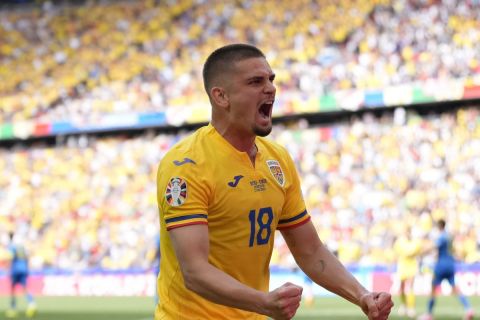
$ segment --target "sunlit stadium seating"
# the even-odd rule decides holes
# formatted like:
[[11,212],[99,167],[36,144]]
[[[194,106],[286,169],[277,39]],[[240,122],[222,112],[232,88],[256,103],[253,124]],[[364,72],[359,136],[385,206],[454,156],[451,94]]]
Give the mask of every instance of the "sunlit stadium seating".
[[[451,230],[455,233],[460,254],[466,262],[479,261],[480,195],[479,183],[480,179],[480,107],[425,118],[408,112],[405,118],[399,113],[379,119],[369,116],[346,123],[304,128],[302,124],[290,127],[276,126],[271,138],[289,149],[301,174],[301,181],[308,209],[323,241],[346,263],[372,265],[393,263],[392,242],[406,226],[413,227],[418,235],[426,234],[431,230],[432,220],[442,218],[449,219]],[[102,138],[91,136],[72,137],[54,147],[38,145],[27,148],[0,149],[0,207],[0,235],[12,228],[30,241],[33,268],[90,268],[99,267],[107,269],[146,268],[152,263],[158,229],[155,177],[158,162],[167,150],[183,135],[147,134],[131,138],[125,137]],[[287,267],[293,263],[284,244],[280,239],[276,245],[272,263]]]
[[440,79],[462,78],[468,83],[480,78],[480,26],[478,1],[392,1],[388,0],[256,1],[163,1],[143,0],[139,1],[93,1],[88,5],[49,5],[25,7],[0,11],[0,124],[28,120],[47,122],[68,120],[77,123],[96,123],[102,115],[135,112],[158,112],[194,108],[188,120],[203,119],[208,103],[202,88],[200,67],[208,52],[220,45],[233,42],[249,42],[257,45],[265,51],[277,75],[277,83],[283,98],[279,102],[279,111],[285,113],[302,111],[305,105],[296,103],[292,95],[318,97],[335,91],[355,88],[360,90],[383,89],[389,86]]
[[[186,109],[194,107],[193,119],[203,119],[208,101],[201,84],[201,66],[207,54],[224,43],[246,42],[258,45],[266,54],[275,72],[278,95],[276,103],[281,113],[299,113],[309,108],[291,97],[303,96],[306,102],[342,89],[375,90],[410,83],[427,83],[433,79],[458,79],[480,87],[480,7],[479,1],[336,0],[196,1],[115,1],[111,0],[78,5],[68,3],[19,6],[0,11],[0,134],[4,123],[68,121],[87,125],[97,123],[103,115],[161,112],[178,116]],[[434,219],[447,218],[456,237],[459,255],[466,262],[480,261],[480,107],[476,105],[469,109],[424,117],[401,111],[379,118],[368,115],[350,122],[310,127],[301,123],[276,126],[271,138],[289,149],[298,167],[307,206],[322,240],[347,264],[391,265],[395,258],[390,249],[396,236],[411,226],[419,237],[430,232]],[[0,244],[6,243],[6,232],[13,229],[29,242],[33,269],[49,268],[70,269],[101,268],[110,270],[152,267],[158,228],[155,177],[158,163],[166,151],[186,134],[158,134],[149,132],[134,137],[117,135],[107,138],[91,135],[71,136],[53,146],[38,144],[0,148]],[[280,237],[274,249],[272,264],[291,268],[293,261]],[[0,265],[4,253],[0,247]]]

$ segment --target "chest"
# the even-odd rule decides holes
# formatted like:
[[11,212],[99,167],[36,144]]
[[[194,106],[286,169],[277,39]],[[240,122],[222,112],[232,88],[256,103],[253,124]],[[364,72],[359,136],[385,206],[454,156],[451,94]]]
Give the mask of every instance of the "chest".
[[[285,170],[276,159],[257,159],[255,166],[232,160],[230,161],[228,166],[216,167],[214,171],[213,184],[214,186],[209,205],[209,224],[210,232],[214,233],[218,232],[229,238],[242,237],[251,244],[266,240],[268,235],[275,230],[283,210],[286,197],[287,175]],[[256,236],[261,229],[260,236]]]

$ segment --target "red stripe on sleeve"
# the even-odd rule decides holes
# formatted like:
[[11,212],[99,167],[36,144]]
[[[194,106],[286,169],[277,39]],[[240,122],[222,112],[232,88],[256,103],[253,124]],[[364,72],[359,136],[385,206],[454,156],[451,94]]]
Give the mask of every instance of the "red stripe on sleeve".
[[306,220],[303,221],[296,224],[285,226],[277,226],[277,230],[284,230],[292,228],[298,227],[310,221],[311,219],[310,215]]
[[169,231],[176,228],[185,227],[183,226],[197,225],[201,224],[208,225],[208,223],[204,221],[197,221],[193,222],[187,223],[175,225],[167,227],[167,231]]

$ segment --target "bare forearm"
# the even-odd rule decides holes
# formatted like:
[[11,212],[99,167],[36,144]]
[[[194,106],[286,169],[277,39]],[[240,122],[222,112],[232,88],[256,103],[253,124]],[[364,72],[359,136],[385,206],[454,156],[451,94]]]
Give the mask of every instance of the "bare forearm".
[[262,292],[246,286],[229,275],[209,264],[204,264],[200,267],[196,267],[195,272],[184,271],[185,285],[191,290],[203,297],[215,303],[262,314],[266,314],[266,310],[264,304],[266,294]]
[[295,228],[282,230],[282,233],[297,263],[301,268],[313,281],[330,291],[359,306],[364,313],[372,320],[387,319],[393,305],[390,294],[386,293],[368,292],[327,248],[323,244],[319,238],[315,228],[313,224],[310,222]]
[[360,305],[360,299],[367,291],[355,278],[325,246],[319,245],[313,253],[296,256],[297,262],[303,271],[316,283],[328,290],[336,294],[357,305]]

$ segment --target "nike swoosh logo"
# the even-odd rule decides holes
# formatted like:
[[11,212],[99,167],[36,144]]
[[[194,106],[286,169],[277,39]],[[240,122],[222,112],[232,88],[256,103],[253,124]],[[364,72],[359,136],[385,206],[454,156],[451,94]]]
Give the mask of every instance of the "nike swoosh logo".
[[242,175],[239,175],[234,177],[234,181],[227,182],[229,183],[227,184],[231,187],[235,187],[237,186],[239,182],[243,177]]
[[184,158],[184,160],[182,161],[180,161],[176,160],[172,162],[177,166],[180,166],[188,163],[197,164],[193,160],[188,158]]

